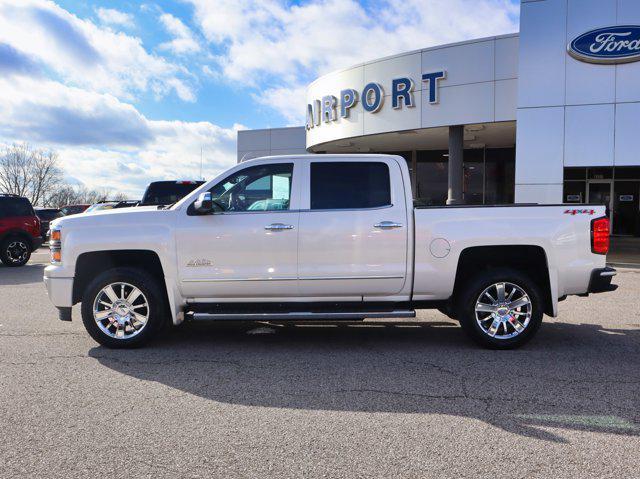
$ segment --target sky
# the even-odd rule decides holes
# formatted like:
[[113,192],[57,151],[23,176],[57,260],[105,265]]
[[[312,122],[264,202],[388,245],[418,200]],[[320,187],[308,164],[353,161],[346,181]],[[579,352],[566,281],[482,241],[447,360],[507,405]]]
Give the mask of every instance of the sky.
[[108,189],[138,199],[149,182],[162,179],[198,179],[202,153],[204,178],[210,178],[236,163],[237,130],[303,125],[306,85],[324,73],[388,55],[463,40],[518,31],[519,0],[306,0],[160,0],[154,1],[0,0],[0,146],[26,142],[35,147],[57,150],[66,181],[91,188]]

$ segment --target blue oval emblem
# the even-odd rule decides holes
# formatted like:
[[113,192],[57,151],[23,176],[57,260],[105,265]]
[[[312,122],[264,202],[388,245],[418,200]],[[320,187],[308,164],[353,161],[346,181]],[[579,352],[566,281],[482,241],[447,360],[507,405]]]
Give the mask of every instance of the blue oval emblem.
[[575,58],[582,61],[593,63],[606,63],[610,64],[631,62],[640,60],[640,26],[636,25],[623,25],[596,29],[582,34],[574,39],[568,46],[569,53]]

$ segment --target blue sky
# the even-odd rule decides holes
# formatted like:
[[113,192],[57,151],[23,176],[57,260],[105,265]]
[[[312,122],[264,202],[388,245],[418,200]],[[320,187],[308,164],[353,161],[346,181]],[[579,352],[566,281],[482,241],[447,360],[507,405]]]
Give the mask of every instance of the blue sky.
[[518,31],[519,2],[514,0],[410,0],[398,1],[312,0],[291,2],[278,0],[115,0],[111,1],[45,0],[0,0],[0,146],[25,141],[35,146],[56,149],[68,181],[94,188],[107,188],[138,196],[149,181],[165,178],[192,178],[198,174],[201,147],[205,158],[206,178],[235,163],[235,141],[238,129],[274,127],[303,124],[306,86],[310,81],[327,72],[378,57],[449,42]]

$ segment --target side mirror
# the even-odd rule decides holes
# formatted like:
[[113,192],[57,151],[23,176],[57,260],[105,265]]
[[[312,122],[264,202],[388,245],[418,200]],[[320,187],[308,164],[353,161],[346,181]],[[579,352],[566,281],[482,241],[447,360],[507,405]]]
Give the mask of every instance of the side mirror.
[[211,192],[204,192],[199,195],[197,200],[194,203],[194,210],[199,214],[211,214],[214,210],[214,204],[212,200]]

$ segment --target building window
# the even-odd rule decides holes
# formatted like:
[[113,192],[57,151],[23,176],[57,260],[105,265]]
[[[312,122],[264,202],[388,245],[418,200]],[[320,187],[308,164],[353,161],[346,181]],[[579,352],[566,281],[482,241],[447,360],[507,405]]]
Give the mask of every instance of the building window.
[[[487,149],[464,149],[464,171],[463,186],[464,200],[466,204],[508,204],[514,202],[515,175],[515,148],[491,148]],[[436,206],[446,204],[448,188],[448,150],[434,150],[432,151],[417,151],[417,159],[416,186],[414,193],[416,200],[419,204]]]
[[446,204],[448,192],[448,150],[432,150],[430,151],[418,151],[417,154],[416,188],[414,192],[415,198],[419,204],[429,206],[437,206]]
[[586,204],[603,204],[612,223],[612,234],[622,236],[640,236],[640,167],[613,167],[575,168],[564,168],[564,178],[563,199],[565,203]]

